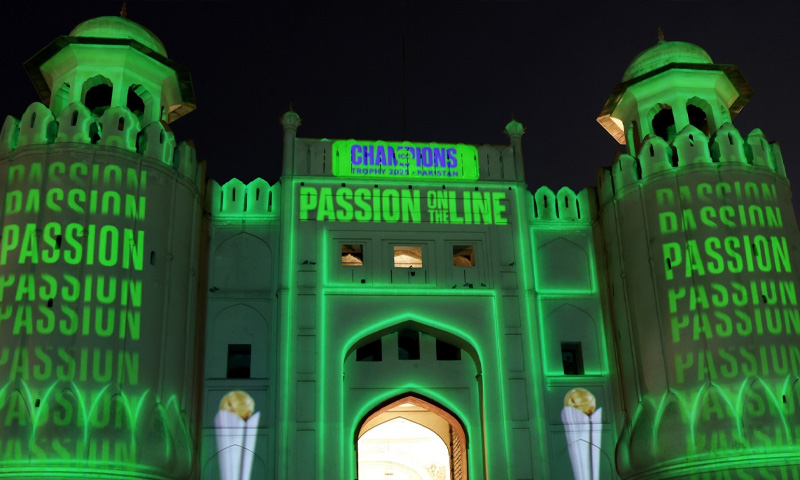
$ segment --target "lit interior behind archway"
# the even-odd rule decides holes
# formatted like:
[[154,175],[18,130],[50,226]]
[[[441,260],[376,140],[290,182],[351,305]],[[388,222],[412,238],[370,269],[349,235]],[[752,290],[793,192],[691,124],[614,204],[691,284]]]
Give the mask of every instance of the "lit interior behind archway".
[[432,412],[413,404],[403,404],[385,412],[375,420],[379,421],[390,418],[365,431],[358,440],[358,479],[363,480],[450,480],[450,456],[448,448],[440,436],[431,429],[415,422],[406,417],[421,419],[428,423],[433,421],[431,426],[438,430],[449,427],[448,422]]

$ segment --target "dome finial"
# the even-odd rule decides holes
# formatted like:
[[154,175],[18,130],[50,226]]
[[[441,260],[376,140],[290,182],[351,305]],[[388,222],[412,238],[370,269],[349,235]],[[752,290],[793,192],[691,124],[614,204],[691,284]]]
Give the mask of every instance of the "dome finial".
[[127,18],[127,10],[126,1],[123,1],[122,7],[120,12],[120,16],[123,18]]
[[658,27],[658,39],[659,43],[660,43],[665,41],[665,37],[663,31],[661,27]]

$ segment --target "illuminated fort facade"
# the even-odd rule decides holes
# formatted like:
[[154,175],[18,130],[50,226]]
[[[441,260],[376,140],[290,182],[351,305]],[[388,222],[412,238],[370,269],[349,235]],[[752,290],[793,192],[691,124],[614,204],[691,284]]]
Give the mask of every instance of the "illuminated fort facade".
[[753,93],[736,66],[715,64],[705,51],[693,44],[663,41],[634,58],[597,120],[627,150],[599,172],[597,189],[528,190],[523,169],[520,122],[507,124],[508,146],[299,138],[300,116],[290,111],[283,115],[283,167],[280,181],[208,181],[191,145],[176,142],[168,124],[195,109],[191,80],[150,31],[120,16],[87,20],[25,62],[40,98],[17,118],[6,116],[0,135],[0,478],[193,479],[251,480],[273,479],[800,479],[800,312],[797,302],[800,239],[781,153],[758,129],[743,136],[731,122]]

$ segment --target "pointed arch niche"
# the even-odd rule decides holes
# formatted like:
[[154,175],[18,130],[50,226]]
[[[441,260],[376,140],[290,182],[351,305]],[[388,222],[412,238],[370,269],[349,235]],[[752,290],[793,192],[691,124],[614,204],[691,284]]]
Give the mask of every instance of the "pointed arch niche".
[[[467,338],[431,325],[424,319],[408,319],[377,328],[351,343],[344,355],[343,414],[353,429],[353,478],[360,471],[359,480],[373,478],[463,480],[468,478],[467,465],[474,471],[480,472],[485,460],[481,442],[474,443],[479,447],[468,450],[466,431],[476,438],[483,438],[481,414],[482,388],[481,362],[477,351]],[[394,448],[409,439],[401,435],[387,434],[393,425],[399,431],[432,432],[438,439],[447,449],[446,469],[433,468],[434,476],[419,472],[415,457],[406,455],[403,448]],[[359,440],[371,430],[396,418],[403,419],[367,436],[365,442],[371,445],[369,454],[359,446]],[[382,457],[380,452],[395,452],[394,460]],[[381,444],[375,437],[392,440]],[[412,436],[413,444],[416,438],[431,437],[431,433],[419,437]],[[398,462],[399,457],[407,458],[408,462]],[[394,476],[384,477],[387,470]]]
[[465,480],[469,479],[467,463],[467,447],[468,441],[464,427],[460,420],[446,409],[432,401],[416,394],[409,393],[390,400],[367,415],[358,426],[355,439],[358,461],[358,478],[362,480],[384,479],[387,475],[428,480]]

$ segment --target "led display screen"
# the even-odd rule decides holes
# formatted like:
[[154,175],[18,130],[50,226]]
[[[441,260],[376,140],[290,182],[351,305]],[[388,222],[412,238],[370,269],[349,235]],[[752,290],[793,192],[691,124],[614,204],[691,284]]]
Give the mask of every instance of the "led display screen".
[[478,158],[477,148],[471,145],[426,143],[343,140],[333,142],[333,172],[335,176],[376,179],[406,179],[440,181],[473,181],[479,179]]

